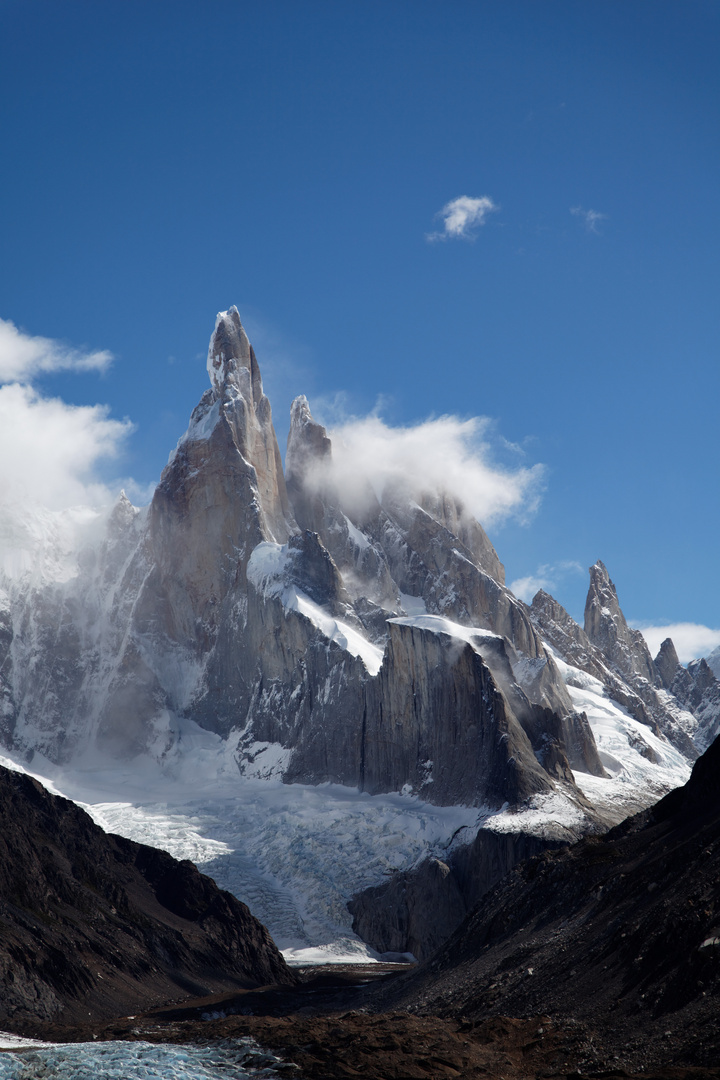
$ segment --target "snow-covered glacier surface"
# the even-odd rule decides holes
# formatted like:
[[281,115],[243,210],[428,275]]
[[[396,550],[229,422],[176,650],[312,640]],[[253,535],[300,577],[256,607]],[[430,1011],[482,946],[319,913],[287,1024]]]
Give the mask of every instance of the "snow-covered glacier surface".
[[0,1052],[0,1080],[27,1080],[41,1077],[45,1080],[224,1080],[231,1076],[237,1080],[250,1077],[271,1079],[280,1075],[275,1069],[282,1061],[247,1039],[229,1040],[209,1046],[179,1045],[155,1045],[150,1043],[117,1041],[102,1043],[42,1044],[28,1040],[20,1050],[15,1047],[23,1041],[4,1037],[0,1032],[0,1051],[8,1047],[9,1052]]
[[[265,924],[290,963],[366,961],[377,958],[353,932],[346,903],[357,890],[380,883],[389,872],[413,866],[428,855],[447,855],[452,845],[472,838],[489,813],[474,807],[437,807],[408,794],[371,795],[337,785],[287,785],[273,777],[266,779],[225,773],[219,748],[216,759],[207,745],[221,740],[197,729],[197,742],[207,744],[177,764],[173,776],[148,761],[124,767],[61,770],[36,755],[31,772],[53,791],[80,803],[105,830],[166,850],[176,858],[189,860],[248,905],[251,911]],[[20,767],[3,757],[1,765]],[[270,761],[276,747],[268,746]]]

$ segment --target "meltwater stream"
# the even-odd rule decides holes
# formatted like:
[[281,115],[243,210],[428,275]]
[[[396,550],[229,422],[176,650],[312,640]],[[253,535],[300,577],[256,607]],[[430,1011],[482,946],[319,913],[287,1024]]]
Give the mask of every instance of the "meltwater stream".
[[0,1080],[246,1080],[274,1080],[289,1073],[293,1068],[247,1039],[235,1039],[209,1046],[154,1044],[143,1042],[116,1042],[32,1045],[22,1049],[0,1052]]

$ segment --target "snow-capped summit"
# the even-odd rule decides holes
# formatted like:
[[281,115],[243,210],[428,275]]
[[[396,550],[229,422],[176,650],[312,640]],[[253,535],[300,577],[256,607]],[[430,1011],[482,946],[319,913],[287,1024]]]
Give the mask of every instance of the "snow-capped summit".
[[207,360],[207,368],[212,388],[221,396],[229,378],[241,379],[243,370],[249,372],[253,383],[253,388],[259,398],[262,394],[262,387],[259,370],[253,349],[242,325],[237,307],[233,306],[226,311],[217,313],[215,328],[209,344]]

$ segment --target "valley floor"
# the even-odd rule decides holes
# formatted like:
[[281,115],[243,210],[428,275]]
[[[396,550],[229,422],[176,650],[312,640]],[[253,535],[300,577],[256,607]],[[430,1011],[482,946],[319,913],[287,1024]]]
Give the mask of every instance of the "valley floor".
[[[232,1075],[295,1077],[299,1080],[344,1080],[361,1076],[367,1080],[439,1080],[451,1077],[515,1080],[579,1080],[580,1076],[619,1080],[713,1080],[720,1077],[720,1067],[668,1064],[678,1060],[678,1047],[659,1046],[649,1039],[646,1045],[603,1044],[590,1026],[541,1016],[522,1019],[495,1016],[476,1022],[415,1015],[406,1012],[376,1013],[365,1011],[373,982],[394,976],[386,965],[361,968],[303,969],[304,983],[296,989],[273,988],[236,995],[217,996],[114,1021],[83,1025],[35,1025],[25,1033],[57,1043],[89,1043],[91,1047],[107,1040],[226,1049],[236,1040],[251,1040],[270,1051],[275,1060],[255,1058],[259,1072],[237,1072]],[[167,1072],[167,1076],[194,1077],[189,1059],[186,1074]],[[0,1076],[16,1077],[22,1074],[3,1072],[0,1060]],[[98,1080],[115,1074],[95,1071]]]

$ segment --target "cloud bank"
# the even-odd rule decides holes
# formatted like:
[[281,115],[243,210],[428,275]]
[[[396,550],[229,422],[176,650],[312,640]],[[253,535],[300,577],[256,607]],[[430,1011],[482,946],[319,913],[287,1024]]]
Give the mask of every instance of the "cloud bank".
[[0,459],[4,464],[0,479],[0,501],[6,512],[9,505],[34,503],[53,511],[73,506],[98,506],[110,502],[115,496],[98,478],[98,465],[102,460],[116,458],[133,426],[130,422],[111,419],[107,406],[75,406],[58,399],[45,396],[31,384],[44,373],[59,371],[104,371],[113,359],[108,351],[85,352],[44,337],[29,335],[17,329],[12,322],[0,319],[0,384],[0,445]]
[[431,242],[452,239],[474,240],[479,227],[485,224],[488,214],[500,209],[489,196],[478,197],[460,196],[447,203],[435,216],[443,220],[443,229],[426,235],[427,240]]
[[318,485],[331,479],[345,502],[360,510],[369,486],[379,499],[387,488],[400,487],[417,499],[443,492],[451,493],[463,504],[466,510],[487,527],[511,517],[526,521],[537,508],[543,487],[544,469],[542,465],[512,469],[503,468],[494,462],[490,442],[491,421],[485,418],[460,419],[454,416],[443,416],[406,427],[391,427],[376,414],[363,418],[353,418],[328,430],[333,444],[331,477],[317,476]]
[[669,637],[673,640],[680,662],[684,664],[694,659],[707,655],[720,645],[720,629],[713,629],[701,624],[683,622],[663,625],[633,624],[635,628],[640,630],[645,638],[652,655],[656,656],[662,641]]
[[100,459],[116,457],[125,438],[132,429],[131,422],[111,419],[105,406],[72,406],[58,399],[46,398],[30,387],[16,384],[0,387],[0,459],[7,464],[0,475],[0,503],[29,500],[51,509],[61,509],[75,505],[101,505],[113,497],[106,487],[96,479],[95,470]]

